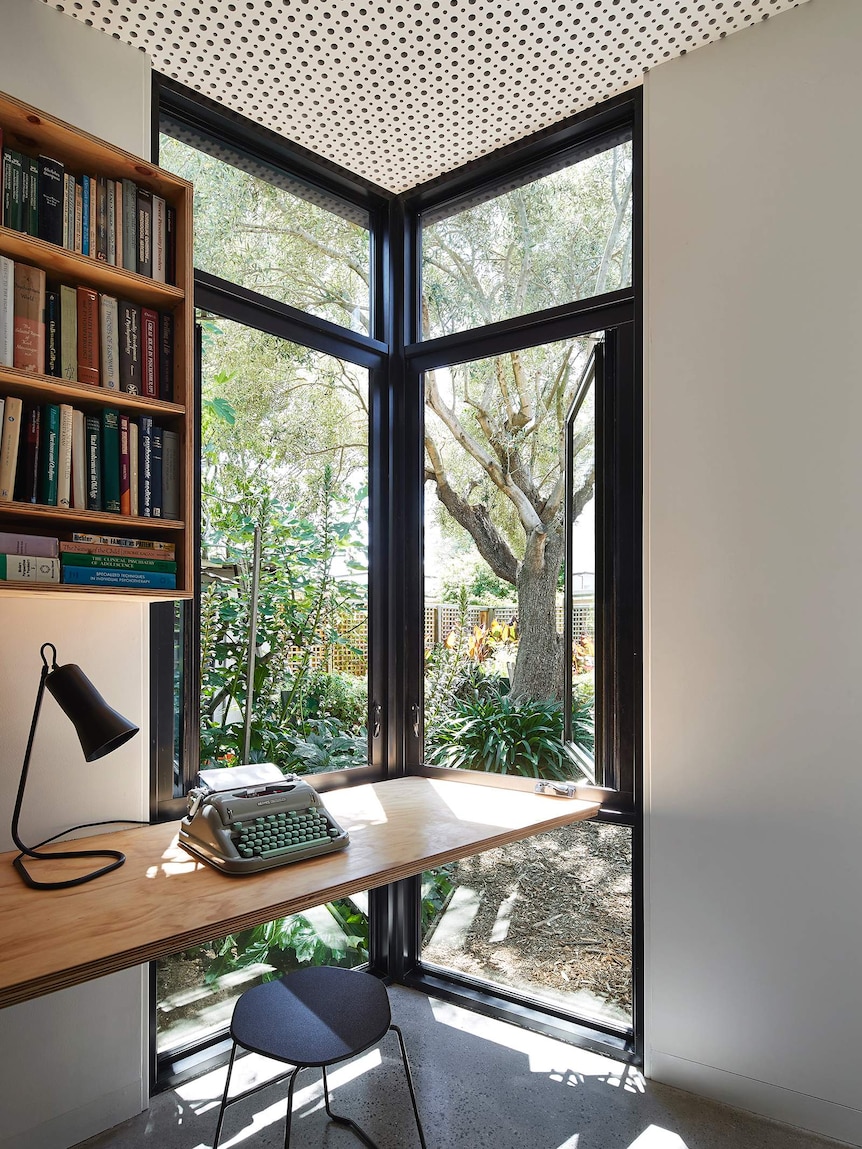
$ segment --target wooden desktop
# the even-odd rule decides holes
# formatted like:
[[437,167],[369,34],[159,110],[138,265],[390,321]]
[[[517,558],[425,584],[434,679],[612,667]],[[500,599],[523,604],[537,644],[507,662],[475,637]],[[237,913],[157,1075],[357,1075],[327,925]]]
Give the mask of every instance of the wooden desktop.
[[[577,821],[596,815],[599,804],[486,785],[416,777],[407,777],[325,793],[326,806],[350,835],[350,844],[343,850],[247,876],[230,877],[197,860],[178,845],[175,821],[86,838],[86,848],[117,848],[127,855],[125,864],[114,872],[77,888],[45,891],[27,888],[12,867],[13,852],[0,855],[0,1008],[173,953],[210,939],[420,873],[429,868]],[[40,879],[49,881],[75,875],[74,862],[38,862]]]

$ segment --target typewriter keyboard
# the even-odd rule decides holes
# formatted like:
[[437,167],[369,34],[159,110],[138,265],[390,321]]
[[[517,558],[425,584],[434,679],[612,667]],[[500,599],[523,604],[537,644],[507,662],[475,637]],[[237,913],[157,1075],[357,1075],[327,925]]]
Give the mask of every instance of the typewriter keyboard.
[[259,816],[250,821],[231,823],[235,845],[241,858],[253,858],[270,859],[308,848],[329,843],[340,836],[340,831],[331,825],[324,814],[312,807],[304,811],[294,811]]

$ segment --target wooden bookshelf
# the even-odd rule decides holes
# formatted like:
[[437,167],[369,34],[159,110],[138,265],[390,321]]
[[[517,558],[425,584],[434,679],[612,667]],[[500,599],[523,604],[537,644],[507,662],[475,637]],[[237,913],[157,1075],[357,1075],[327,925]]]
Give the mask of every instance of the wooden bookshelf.
[[194,416],[192,212],[193,189],[191,183],[0,92],[0,126],[4,145],[31,157],[48,156],[63,163],[67,172],[116,180],[127,179],[161,197],[174,209],[176,224],[175,284],[166,283],[0,225],[0,255],[44,270],[49,288],[82,286],[174,316],[173,396],[170,402],[0,365],[0,397],[14,396],[29,404],[67,404],[94,416],[109,406],[133,418],[150,414],[158,426],[177,432],[179,444],[179,520],[100,512],[30,503],[0,501],[0,531],[67,538],[75,531],[175,543],[177,568],[177,590],[62,585],[0,581],[0,595],[67,594],[76,597],[128,596],[145,599],[188,598],[193,594],[195,557],[190,526],[194,519]]

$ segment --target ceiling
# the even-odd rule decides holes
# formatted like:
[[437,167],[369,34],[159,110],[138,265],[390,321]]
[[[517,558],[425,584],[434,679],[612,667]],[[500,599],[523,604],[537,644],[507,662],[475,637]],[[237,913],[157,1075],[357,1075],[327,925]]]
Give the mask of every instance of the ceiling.
[[797,5],[802,0],[474,0],[159,0],[43,0],[55,8],[149,54],[156,70],[391,191],[404,191],[550,125],[638,83],[648,69]]

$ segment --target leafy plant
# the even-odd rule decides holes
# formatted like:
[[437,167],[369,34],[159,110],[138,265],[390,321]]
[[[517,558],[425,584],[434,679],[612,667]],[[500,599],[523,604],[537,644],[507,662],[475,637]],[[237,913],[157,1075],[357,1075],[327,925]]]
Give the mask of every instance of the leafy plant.
[[322,773],[368,764],[367,736],[364,729],[360,735],[345,734],[336,719],[315,719],[306,723],[306,734],[288,731],[283,734],[284,762],[286,769],[297,773]]

